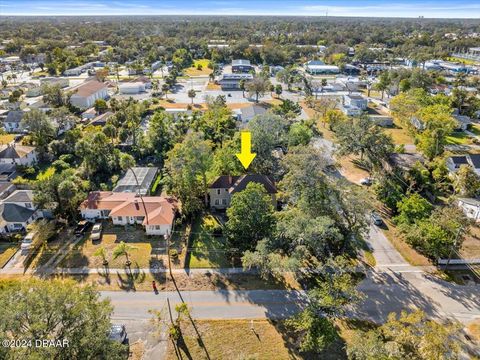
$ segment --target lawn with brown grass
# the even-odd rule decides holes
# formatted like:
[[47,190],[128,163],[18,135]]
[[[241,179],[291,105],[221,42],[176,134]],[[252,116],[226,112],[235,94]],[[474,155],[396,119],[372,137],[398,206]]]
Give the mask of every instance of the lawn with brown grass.
[[476,225],[470,227],[470,233],[466,236],[464,242],[463,240],[462,246],[460,250],[460,254],[463,258],[468,259],[480,258],[480,228]]
[[3,268],[10,259],[16,252],[18,249],[18,245],[14,243],[0,243],[0,269]]
[[345,157],[341,157],[337,162],[341,168],[341,172],[344,177],[351,182],[355,183],[359,183],[360,180],[369,176],[369,173],[365,170],[358,167],[353,161],[355,158],[351,156],[347,156]]
[[14,140],[15,136],[14,134],[1,134],[0,137],[0,144],[6,144],[10,143]]
[[480,342],[480,319],[478,319],[473,321],[469,324],[468,324],[467,328],[470,334],[474,337],[477,342]]
[[385,133],[391,136],[394,144],[397,145],[405,145],[414,144],[414,142],[411,136],[409,135],[407,130],[403,128],[398,126],[393,126],[395,127],[386,128],[384,129]]
[[102,259],[94,254],[99,248],[104,247],[107,253],[107,259],[111,268],[123,268],[126,260],[125,256],[121,256],[115,259],[113,257],[113,252],[115,248],[122,241],[133,247],[129,254],[129,258],[133,265],[142,268],[149,268],[157,263],[162,262],[161,255],[165,253],[166,244],[162,237],[158,236],[149,237],[145,233],[142,227],[128,226],[129,227],[115,226],[110,223],[104,223],[104,228],[101,240],[92,242],[88,235],[74,247],[60,264],[59,267],[73,268],[82,267],[97,268],[102,267]]
[[[189,76],[207,76],[211,74],[213,70],[207,67],[210,61],[211,60],[205,59],[197,59],[199,60],[195,60],[193,66],[185,70],[184,73]],[[198,67],[200,66],[201,68]]]

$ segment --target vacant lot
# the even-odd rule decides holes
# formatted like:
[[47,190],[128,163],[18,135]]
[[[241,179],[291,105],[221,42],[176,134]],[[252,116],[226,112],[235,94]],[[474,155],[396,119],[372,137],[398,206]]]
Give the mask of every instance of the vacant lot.
[[199,59],[194,61],[194,65],[191,67],[185,70],[185,74],[189,76],[203,76],[208,75],[212,73],[212,69],[208,68],[208,63],[209,65],[210,60],[206,59]]
[[123,268],[127,257],[123,255],[114,260],[113,255],[114,248],[119,245],[122,240],[133,248],[129,252],[129,257],[133,265],[142,268],[146,268],[159,266],[163,264],[166,246],[165,242],[162,237],[158,236],[154,237],[148,237],[145,233],[142,227],[128,226],[129,227],[115,226],[110,223],[104,223],[104,228],[101,241],[92,242],[87,234],[74,248],[58,266],[70,268],[85,267],[95,268],[102,267],[102,258],[94,255],[99,248],[104,247],[107,253],[106,257],[111,268]]
[[215,268],[228,267],[229,263],[227,257],[227,249],[224,237],[222,236],[214,236],[214,230],[220,227],[220,224],[216,218],[210,214],[206,214],[196,219],[193,224],[192,229],[192,236],[191,247],[187,261],[186,267],[191,268]]
[[169,341],[167,359],[178,359],[176,352],[180,353],[180,358],[197,360],[208,359],[224,360],[229,359],[281,360],[294,359],[311,359],[336,360],[347,359],[345,346],[350,340],[355,330],[363,330],[370,329],[373,325],[360,321],[338,321],[336,325],[339,337],[329,348],[319,354],[300,353],[298,349],[298,339],[286,326],[284,321],[254,320],[210,320],[194,321],[197,331],[189,320],[183,320],[181,324],[181,337],[174,343]]

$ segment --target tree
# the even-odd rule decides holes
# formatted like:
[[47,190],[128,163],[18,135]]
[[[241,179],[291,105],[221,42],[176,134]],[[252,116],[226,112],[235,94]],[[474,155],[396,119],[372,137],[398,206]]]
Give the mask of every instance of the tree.
[[255,183],[249,183],[245,190],[235,193],[232,197],[230,206],[227,210],[228,220],[225,225],[227,237],[231,247],[238,249],[243,252],[248,249],[254,249],[258,241],[271,235],[275,224],[274,211],[271,197],[267,194],[263,185]]
[[357,331],[347,347],[348,358],[359,360],[382,359],[417,359],[421,360],[438,359],[457,359],[460,353],[461,345],[456,335],[461,328],[460,324],[454,322],[440,323],[433,320],[429,320],[423,311],[419,310],[409,313],[402,311],[398,317],[394,312],[389,314],[387,322],[377,328],[367,331]]
[[21,121],[21,125],[23,128],[28,130],[32,140],[36,146],[40,156],[43,158],[48,150],[48,146],[49,142],[53,139],[56,133],[53,124],[51,120],[45,113],[37,109],[33,109],[25,114]]
[[247,90],[250,97],[255,96],[255,102],[259,102],[259,96],[263,96],[269,89],[270,88],[270,84],[269,80],[261,77],[256,77],[252,80],[248,81],[245,85],[246,90]]
[[114,144],[117,134],[117,130],[113,124],[109,123],[108,123],[103,127],[102,131],[105,135],[106,136],[111,139],[112,144]]
[[114,260],[121,256],[125,256],[126,260],[125,264],[128,268],[131,265],[130,256],[131,251],[136,250],[137,248],[122,241],[121,240],[120,244],[115,247],[112,254]]
[[480,180],[477,175],[474,171],[469,165],[463,164],[458,170],[455,177],[454,184],[455,191],[462,196],[469,197],[474,197],[478,195],[480,191]]
[[167,94],[168,96],[168,91],[170,90],[171,86],[169,84],[165,83],[163,83],[161,88],[163,93],[165,94],[165,99],[168,99]]
[[338,152],[340,156],[351,155],[360,155],[360,162],[365,160],[368,166],[373,169],[380,168],[382,164],[388,157],[392,153],[394,148],[392,140],[386,133],[367,116],[360,116],[362,117],[349,119],[338,123],[334,126],[335,135],[339,144]]
[[67,101],[65,96],[60,86],[58,85],[43,85],[42,87],[43,101],[47,104],[51,105],[53,107],[60,107],[65,106],[67,105]]
[[384,98],[384,94],[386,89],[387,90],[391,84],[391,80],[389,74],[389,72],[385,71],[383,72],[382,72],[378,79],[378,81],[375,85],[376,90],[381,91],[381,99],[383,100]]
[[105,112],[108,108],[108,106],[105,100],[103,99],[97,99],[96,101],[95,99],[94,107],[97,112],[100,113],[100,114]]
[[412,194],[412,195],[405,197],[397,203],[397,209],[400,214],[395,217],[395,221],[400,225],[410,225],[416,222],[416,221],[424,219],[428,217],[433,209],[433,206],[425,199],[417,193]]
[[275,93],[277,96],[277,98],[281,98],[280,97],[283,91],[282,85],[281,84],[277,84],[276,86],[275,84],[275,90],[274,88]]
[[52,346],[4,347],[0,352],[0,357],[7,359],[89,359],[102,357],[106,354],[112,359],[124,359],[128,354],[128,350],[125,346],[109,340],[110,318],[113,309],[108,300],[100,300],[100,294],[91,286],[77,286],[73,280],[56,280],[52,279],[48,281],[31,279],[4,283],[0,286],[0,334],[3,339],[18,340],[22,339],[34,341],[38,339],[50,340],[65,345],[61,347]]
[[288,135],[288,145],[289,147],[301,145],[307,145],[310,141],[313,135],[313,131],[304,123],[295,123],[290,127]]
[[191,100],[192,105],[193,105],[193,101],[196,95],[196,91],[194,89],[190,89],[188,92],[188,96]]
[[102,259],[102,264],[106,267],[108,264],[107,256],[107,252],[104,246],[101,246],[95,251],[93,255]]
[[177,143],[167,154],[167,159],[165,163],[166,175],[164,182],[167,187],[182,202],[182,211],[184,215],[191,215],[198,211],[202,208],[202,202],[199,198],[203,196],[205,205],[207,202],[207,173],[211,165],[212,157],[212,145],[210,141],[204,139],[203,133],[197,132],[189,132],[181,143]]

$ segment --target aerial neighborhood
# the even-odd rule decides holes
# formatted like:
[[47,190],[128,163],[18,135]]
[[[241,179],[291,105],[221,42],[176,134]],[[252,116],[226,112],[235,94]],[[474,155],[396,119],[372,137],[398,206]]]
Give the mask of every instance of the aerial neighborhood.
[[[50,347],[46,350],[0,349],[0,358],[121,359],[477,359],[480,352],[480,22],[416,18],[396,20],[350,18],[202,17],[113,17],[5,18],[0,27],[0,302],[0,324],[0,338],[34,338],[32,331],[42,324],[41,337],[67,339],[40,311],[24,310],[22,301],[53,312],[72,311],[54,319],[82,319],[82,335],[72,329],[69,348]],[[78,301],[77,310],[50,309],[49,302],[60,304]],[[37,318],[21,317],[31,311]]]

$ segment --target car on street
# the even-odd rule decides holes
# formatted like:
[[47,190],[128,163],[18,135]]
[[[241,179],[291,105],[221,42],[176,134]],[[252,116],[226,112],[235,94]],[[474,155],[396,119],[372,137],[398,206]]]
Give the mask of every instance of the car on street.
[[123,343],[126,341],[127,337],[127,333],[125,325],[112,324],[109,333],[109,339],[113,341],[115,341],[119,343]]
[[35,234],[31,232],[29,233],[27,233],[25,237],[23,239],[20,246],[22,252],[25,253],[29,251],[32,247],[34,242],[34,238]]
[[78,237],[79,237],[86,233],[91,224],[91,223],[85,220],[81,220],[83,221],[79,221],[74,231],[74,234]]
[[371,217],[373,224],[377,226],[381,226],[383,223],[383,221],[381,217],[378,213],[374,212],[372,212],[371,215]]
[[91,236],[90,237],[92,241],[95,240],[100,240],[102,236],[102,224],[100,223],[96,223],[93,227],[91,232]]

